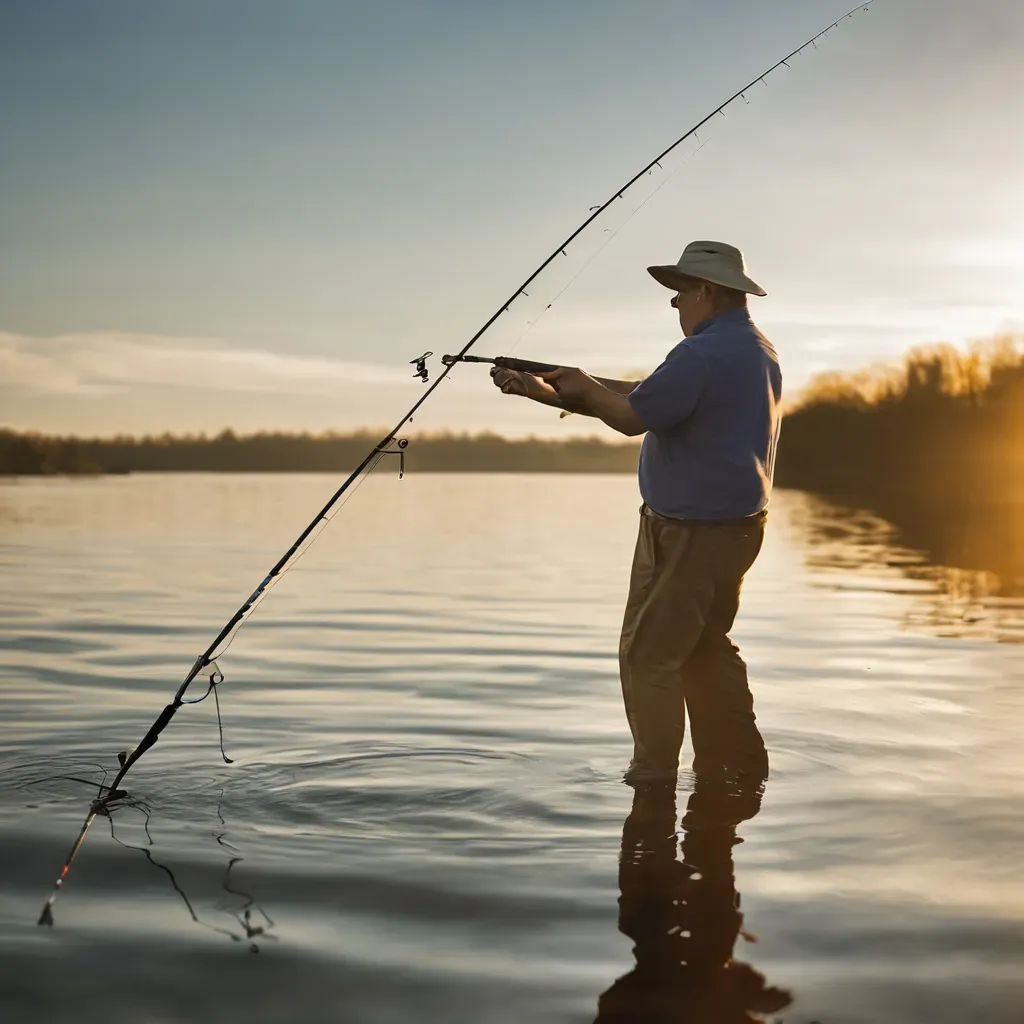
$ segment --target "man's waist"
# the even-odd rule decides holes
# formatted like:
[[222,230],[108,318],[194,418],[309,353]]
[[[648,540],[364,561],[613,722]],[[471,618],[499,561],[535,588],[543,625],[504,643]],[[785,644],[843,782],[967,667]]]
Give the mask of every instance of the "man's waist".
[[749,526],[764,521],[767,517],[767,508],[758,511],[746,516],[723,518],[688,517],[668,516],[658,512],[644,502],[639,509],[641,515],[681,524],[697,526]]

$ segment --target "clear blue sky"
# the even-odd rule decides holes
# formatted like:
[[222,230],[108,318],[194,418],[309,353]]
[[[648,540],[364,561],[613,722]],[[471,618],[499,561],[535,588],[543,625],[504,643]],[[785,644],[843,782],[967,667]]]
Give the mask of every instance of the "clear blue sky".
[[[445,0],[152,0],[0,0],[0,423],[82,433],[390,425],[419,392],[406,363],[423,350],[454,351],[561,238],[651,156],[741,85],[848,8],[850,0],[676,0],[529,0],[511,5]],[[679,337],[665,293],[646,276],[647,263],[673,262],[690,238],[719,238],[739,244],[770,296],[754,304],[757,319],[779,348],[791,394],[815,372],[894,359],[910,344],[968,340],[1024,324],[1024,72],[1024,5],[1017,0],[876,0],[871,13],[855,18],[717,123],[715,136],[619,232],[516,349],[517,354],[578,364],[600,373],[652,368]],[[496,393],[479,369],[465,367],[429,402],[416,426],[547,434],[594,429]],[[602,228],[530,298],[541,308],[608,236]],[[478,352],[506,352],[536,309],[525,308]]]

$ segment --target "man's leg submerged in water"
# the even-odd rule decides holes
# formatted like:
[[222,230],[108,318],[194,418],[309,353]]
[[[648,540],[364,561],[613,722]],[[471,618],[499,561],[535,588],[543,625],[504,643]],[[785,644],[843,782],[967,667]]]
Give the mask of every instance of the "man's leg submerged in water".
[[746,667],[737,646],[728,638],[738,611],[743,578],[760,552],[765,524],[762,519],[751,525],[710,528],[715,535],[709,541],[717,548],[712,560],[716,570],[715,592],[700,639],[683,668],[683,689],[685,706],[690,719],[695,771],[707,771],[722,767],[739,768],[765,778],[768,773],[768,761],[763,739],[757,727]]
[[752,773],[767,776],[767,755],[755,721],[745,664],[727,635],[735,619],[743,577],[756,558],[763,540],[764,518],[744,525],[695,525],[648,514],[642,516],[620,644],[620,666],[624,704],[634,740],[634,754],[627,781],[672,781],[677,775],[679,753],[685,729],[685,713],[689,710],[695,754],[694,767],[705,771],[719,765],[742,766]]
[[[695,648],[705,624],[701,605],[710,604],[710,580],[701,578],[694,565],[694,529],[686,524],[643,512],[641,518],[619,648],[620,673],[625,710],[634,741],[634,751],[626,781],[673,781],[677,775],[679,753],[684,733],[682,668]],[[708,589],[708,595],[698,594],[702,582]]]

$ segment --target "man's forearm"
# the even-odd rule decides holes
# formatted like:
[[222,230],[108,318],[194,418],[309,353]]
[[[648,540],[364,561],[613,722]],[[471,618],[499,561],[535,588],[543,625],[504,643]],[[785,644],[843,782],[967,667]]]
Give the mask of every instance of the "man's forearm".
[[566,409],[561,399],[556,393],[546,392],[528,392],[525,397],[531,400],[557,409]]
[[597,381],[607,389],[616,394],[623,395],[628,395],[639,385],[640,381],[629,381],[625,380],[609,379],[598,377],[592,378]]
[[616,393],[598,381],[599,387],[592,387],[585,395],[585,413],[601,420],[613,429],[627,436],[636,436],[646,432],[647,428],[632,407],[626,394]]
[[556,390],[551,390],[551,385],[546,382],[547,374],[538,375],[545,381],[544,389],[528,388],[525,392],[525,396],[536,402],[568,412],[598,418],[613,429],[628,436],[636,436],[646,431],[646,427],[633,410],[627,396],[637,387],[639,382],[592,377],[576,369],[566,370],[552,371],[552,382],[560,376],[575,375],[585,382],[583,390],[573,387],[571,397]]
[[[543,392],[545,393],[527,394],[529,398],[542,404],[576,414],[599,418],[598,413],[590,409],[577,405],[566,405],[557,393]],[[624,396],[629,394],[638,386],[639,382],[594,377],[592,378],[613,394],[619,396]]]

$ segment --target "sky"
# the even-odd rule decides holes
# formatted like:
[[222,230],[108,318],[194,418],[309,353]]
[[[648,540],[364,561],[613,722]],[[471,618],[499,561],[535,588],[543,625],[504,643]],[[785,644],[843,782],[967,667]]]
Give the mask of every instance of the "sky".
[[[0,0],[0,426],[80,434],[389,428],[423,390],[408,361],[458,350],[562,239],[655,155],[734,92],[848,9],[851,0],[630,0],[528,0],[506,5],[453,0]],[[778,348],[790,397],[817,373],[894,362],[912,345],[969,342],[1024,327],[1024,5],[1017,0],[876,0],[872,5],[749,93],[599,220],[476,345],[477,354],[513,354],[623,376],[651,370],[680,337],[668,293],[648,278],[646,265],[674,262],[690,239],[723,239],[743,248],[750,272],[771,294],[753,301],[754,318]],[[596,424],[498,393],[481,367],[463,366],[430,398],[413,427],[559,436],[595,432]]]

